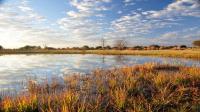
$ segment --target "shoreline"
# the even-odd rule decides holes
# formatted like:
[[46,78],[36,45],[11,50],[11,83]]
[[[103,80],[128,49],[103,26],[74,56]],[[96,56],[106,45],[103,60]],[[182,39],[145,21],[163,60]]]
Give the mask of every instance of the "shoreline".
[[200,49],[188,49],[186,50],[2,50],[0,51],[0,55],[7,55],[24,54],[89,54],[106,55],[127,55],[144,56],[153,56],[164,57],[181,58],[192,59],[196,60],[200,60]]

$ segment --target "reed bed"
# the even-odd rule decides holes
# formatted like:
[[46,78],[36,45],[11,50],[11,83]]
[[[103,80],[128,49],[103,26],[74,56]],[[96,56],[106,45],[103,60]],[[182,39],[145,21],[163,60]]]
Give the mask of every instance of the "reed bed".
[[189,67],[177,66],[163,65],[151,63],[146,63],[148,64],[133,66],[135,67],[125,67],[108,70],[94,70],[91,74],[85,75],[74,74],[69,76],[69,75],[64,78],[64,83],[60,83],[59,81],[55,80],[50,84],[46,83],[38,83],[34,81],[29,81],[28,90],[27,92],[15,97],[4,96],[0,101],[0,111],[5,112],[74,112],[200,112],[200,68],[196,67]]

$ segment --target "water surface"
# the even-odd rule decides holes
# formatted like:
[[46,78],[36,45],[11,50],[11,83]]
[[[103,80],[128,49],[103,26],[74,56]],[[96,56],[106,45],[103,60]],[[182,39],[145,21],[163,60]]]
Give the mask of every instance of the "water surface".
[[42,81],[54,78],[61,78],[66,75],[69,75],[75,73],[83,73],[85,74],[90,72],[95,69],[110,68],[124,66],[131,66],[139,64],[143,64],[149,62],[176,64],[188,66],[196,66],[200,67],[200,61],[189,60],[187,59],[165,58],[152,57],[142,56],[110,56],[94,55],[90,55],[68,54],[64,54],[59,55],[55,54],[48,55],[44,54],[46,55],[4,55],[0,56],[0,91],[4,91],[8,90],[15,91],[23,90],[25,88],[26,82],[29,79],[34,79],[38,81]]

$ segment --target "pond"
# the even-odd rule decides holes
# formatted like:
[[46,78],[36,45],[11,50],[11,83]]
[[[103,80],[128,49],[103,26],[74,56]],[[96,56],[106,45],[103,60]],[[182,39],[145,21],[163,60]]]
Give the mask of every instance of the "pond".
[[70,75],[74,73],[81,73],[86,74],[90,72],[95,69],[101,69],[106,68],[106,69],[115,67],[126,66],[130,66],[152,62],[168,64],[175,64],[187,66],[196,66],[200,67],[200,61],[190,60],[186,59],[168,58],[155,57],[141,56],[125,56],[119,55],[121,56],[105,55],[107,56],[99,55],[86,55],[72,54],[56,55],[58,54],[45,55],[39,54],[41,55],[4,55],[0,56],[0,91],[15,91],[24,90],[26,86],[26,81],[29,79],[34,79],[38,81],[41,81],[50,80],[53,78],[62,78],[66,75]]

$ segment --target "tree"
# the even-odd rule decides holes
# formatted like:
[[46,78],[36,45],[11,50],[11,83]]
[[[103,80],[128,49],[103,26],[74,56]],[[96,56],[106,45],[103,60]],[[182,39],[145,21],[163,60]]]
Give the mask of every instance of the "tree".
[[197,41],[193,41],[193,45],[199,47],[200,47],[200,40],[195,40]]
[[109,46],[107,46],[104,48],[108,50],[112,48],[108,45]]
[[103,50],[105,46],[105,39],[103,37],[101,41],[102,46]]
[[145,48],[142,46],[134,46],[133,49],[136,50],[143,50]]
[[57,49],[53,47],[49,47],[47,46],[43,49],[50,50],[55,50]]
[[81,48],[84,50],[86,50],[90,49],[89,46],[85,45]]
[[180,45],[180,49],[186,49],[188,47],[185,45]]
[[102,46],[97,46],[96,49],[102,49]]
[[0,45],[0,50],[3,50],[3,46]]
[[124,50],[127,46],[127,44],[125,40],[116,40],[114,44],[115,47],[119,50]]
[[37,50],[42,48],[39,46],[33,46],[27,45],[18,49],[23,50]]
[[153,50],[157,50],[161,47],[158,45],[151,45],[150,44],[149,49]]

